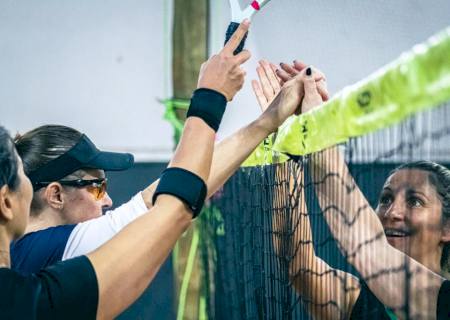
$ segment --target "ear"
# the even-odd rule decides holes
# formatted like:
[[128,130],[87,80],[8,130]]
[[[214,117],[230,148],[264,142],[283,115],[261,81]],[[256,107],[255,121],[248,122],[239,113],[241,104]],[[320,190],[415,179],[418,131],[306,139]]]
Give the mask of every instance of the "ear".
[[12,220],[14,216],[13,212],[12,207],[13,202],[11,198],[12,194],[11,191],[7,185],[3,185],[0,189],[0,220],[3,220],[7,222]]
[[57,210],[61,210],[64,204],[63,202],[63,198],[62,194],[63,192],[63,188],[61,184],[57,182],[52,182],[45,188],[44,193],[44,198],[49,206]]

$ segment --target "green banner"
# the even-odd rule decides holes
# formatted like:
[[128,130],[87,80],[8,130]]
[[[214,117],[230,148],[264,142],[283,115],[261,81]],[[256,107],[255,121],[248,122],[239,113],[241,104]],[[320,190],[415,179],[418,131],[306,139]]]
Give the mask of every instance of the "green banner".
[[178,99],[168,99],[161,101],[165,106],[164,119],[168,121],[172,125],[174,129],[174,138],[176,145],[181,137],[184,125],[184,122],[177,117],[176,110],[179,109],[187,110],[190,104],[190,100]]
[[399,122],[412,114],[428,108],[436,107],[450,100],[450,27],[440,33],[430,38],[427,42],[417,45],[409,52],[402,54],[399,58],[362,81],[344,89],[323,105],[299,116],[291,116],[280,128],[273,146],[275,151],[296,155],[306,155],[346,141],[350,138],[363,135]]
[[273,150],[273,141],[275,140],[275,136],[276,135],[272,134],[263,141],[252,153],[244,162],[241,167],[259,166],[278,163],[282,163],[288,160],[287,156]]

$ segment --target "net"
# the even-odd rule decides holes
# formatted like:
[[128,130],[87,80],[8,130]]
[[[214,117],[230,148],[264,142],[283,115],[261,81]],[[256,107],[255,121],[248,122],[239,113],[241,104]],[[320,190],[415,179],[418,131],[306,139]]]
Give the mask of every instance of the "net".
[[[221,192],[214,197],[207,212],[202,216],[201,255],[205,273],[207,312],[211,319],[309,319],[312,306],[328,308],[342,319],[348,314],[344,293],[355,289],[350,282],[350,274],[362,278],[349,262],[361,246],[368,246],[378,238],[364,238],[365,228],[354,230],[358,215],[367,207],[354,205],[350,211],[356,214],[352,220],[346,221],[348,228],[338,228],[337,234],[333,235],[325,219],[326,212],[338,215],[347,198],[351,199],[354,187],[342,184],[338,178],[325,193],[334,192],[337,200],[321,206],[317,196],[317,186],[324,182],[324,177],[313,170],[311,162],[327,162],[331,158],[328,154],[316,155],[301,158],[298,162],[290,161],[281,164],[242,168],[230,179]],[[435,153],[436,145],[448,145],[450,134],[448,124],[450,105],[446,104],[435,110],[426,112],[410,118],[398,125],[372,135],[353,139],[346,144],[343,152],[352,176],[372,208],[376,207],[383,184],[391,171],[400,164],[421,159],[435,160],[448,166],[449,154]],[[311,288],[321,295],[312,301],[303,298],[297,287],[307,286],[307,277],[315,272],[318,277],[330,277],[328,291]],[[389,268],[370,271],[365,281],[392,272],[404,273],[406,265],[399,265],[400,271]],[[310,265],[314,255],[342,273],[319,266],[314,272]],[[346,251],[336,238],[353,242],[349,247],[357,249]],[[395,139],[379,140],[380,135]],[[339,279],[340,287],[336,288],[333,284]],[[397,307],[406,310],[406,304]],[[368,223],[364,220],[362,225],[367,227]]]
[[[300,134],[306,131],[310,133],[320,129],[320,114],[294,120],[282,129],[274,144],[276,149],[298,155],[294,160],[285,161],[285,156],[271,152],[273,140],[266,141],[252,157],[250,163],[260,165],[241,168],[212,199],[206,212],[201,217],[202,230],[200,244],[204,275],[204,301],[209,319],[366,319],[395,318],[396,314],[408,319],[428,317],[422,310],[435,309],[436,297],[431,295],[433,284],[423,271],[404,255],[393,257],[385,248],[393,243],[396,248],[410,255],[420,255],[425,238],[405,240],[404,236],[410,236],[417,216],[394,218],[383,209],[394,195],[384,195],[386,180],[397,166],[419,160],[431,160],[447,166],[450,162],[449,144],[450,140],[450,99],[448,86],[440,87],[438,100],[436,94],[426,98],[436,87],[427,76],[427,81],[418,83],[420,94],[391,95],[389,104],[380,99],[371,106],[374,113],[381,105],[392,111],[392,101],[399,101],[401,116],[395,119],[388,117],[384,126],[359,126],[357,132],[348,132],[344,117],[328,123],[328,136],[319,149],[313,137]],[[409,170],[403,180],[421,187],[427,178]],[[353,95],[357,101],[363,89],[375,82],[364,82],[343,95],[342,101]],[[433,224],[428,215],[422,230],[414,230],[415,234],[440,231],[441,224]],[[402,195],[411,212],[418,206],[426,207],[405,191]],[[356,123],[365,117],[377,125],[381,119],[371,117],[369,112],[361,114],[346,114]],[[444,73],[436,73],[435,83],[443,84],[450,75],[447,69]],[[408,95],[416,101],[429,101],[408,108],[408,99],[401,99]],[[380,81],[377,87],[381,93],[386,92],[386,82]],[[333,131],[338,133],[342,124],[343,136],[329,136]],[[391,236],[389,244],[385,243],[385,232]],[[385,230],[380,232],[380,221],[384,220]],[[393,189],[397,182],[391,179],[389,185]],[[442,272],[446,272],[447,265],[443,263]],[[277,158],[281,163],[271,164]],[[334,111],[330,106],[328,115]],[[337,105],[332,100],[329,105]]]

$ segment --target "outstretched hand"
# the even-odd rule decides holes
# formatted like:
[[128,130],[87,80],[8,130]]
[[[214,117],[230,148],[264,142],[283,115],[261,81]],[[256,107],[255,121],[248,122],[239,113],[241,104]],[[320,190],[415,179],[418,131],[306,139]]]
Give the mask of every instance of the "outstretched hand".
[[[273,132],[277,130],[280,125],[290,116],[299,111],[300,106],[305,93],[304,86],[304,82],[306,78],[311,78],[312,83],[315,85],[314,75],[312,73],[310,68],[303,71],[287,82],[286,82],[278,93],[272,100],[268,102],[268,105],[261,116],[269,132]],[[260,106],[264,108],[265,104]]]
[[[281,83],[288,81],[298,74],[308,66],[306,64],[298,60],[294,60],[293,64],[291,65],[284,63],[280,63],[281,69],[276,69],[277,76],[281,79]],[[316,82],[319,93],[324,101],[327,101],[329,98],[329,94],[327,88],[326,78],[324,74],[320,70],[313,68],[314,72],[316,75]]]
[[275,97],[281,90],[282,80],[278,77],[276,73],[277,67],[273,64],[265,60],[261,60],[256,70],[260,81],[252,80],[252,87],[258,102],[262,111],[266,109]]
[[252,86],[259,104],[263,112],[262,116],[266,121],[271,132],[275,131],[288,117],[295,113],[305,112],[322,103],[324,96],[328,97],[324,75],[319,71],[311,67],[304,66],[300,70],[291,71],[296,74],[288,77],[283,74],[288,72],[284,69],[282,74],[284,81],[279,75],[280,71],[277,72],[276,66],[262,59],[257,69],[259,81],[253,80]]
[[231,101],[235,95],[242,87],[246,73],[240,66],[249,59],[251,55],[249,51],[245,50],[236,55],[232,54],[236,49],[247,32],[249,28],[250,24],[249,20],[244,20],[230,39],[219,53],[212,56],[209,60],[202,64],[199,76],[197,88],[208,88],[222,93],[228,101]]

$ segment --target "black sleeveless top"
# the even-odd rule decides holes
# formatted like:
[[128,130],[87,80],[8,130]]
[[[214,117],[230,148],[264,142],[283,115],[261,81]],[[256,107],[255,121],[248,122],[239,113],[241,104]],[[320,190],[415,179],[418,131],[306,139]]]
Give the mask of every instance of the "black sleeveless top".
[[[385,320],[396,319],[395,315],[388,310],[386,308],[370,290],[366,283],[362,282],[360,294],[353,308],[350,319],[352,320],[367,319],[378,319]],[[450,281],[446,279],[443,283],[439,291],[437,305],[436,314],[438,320],[450,319]]]

